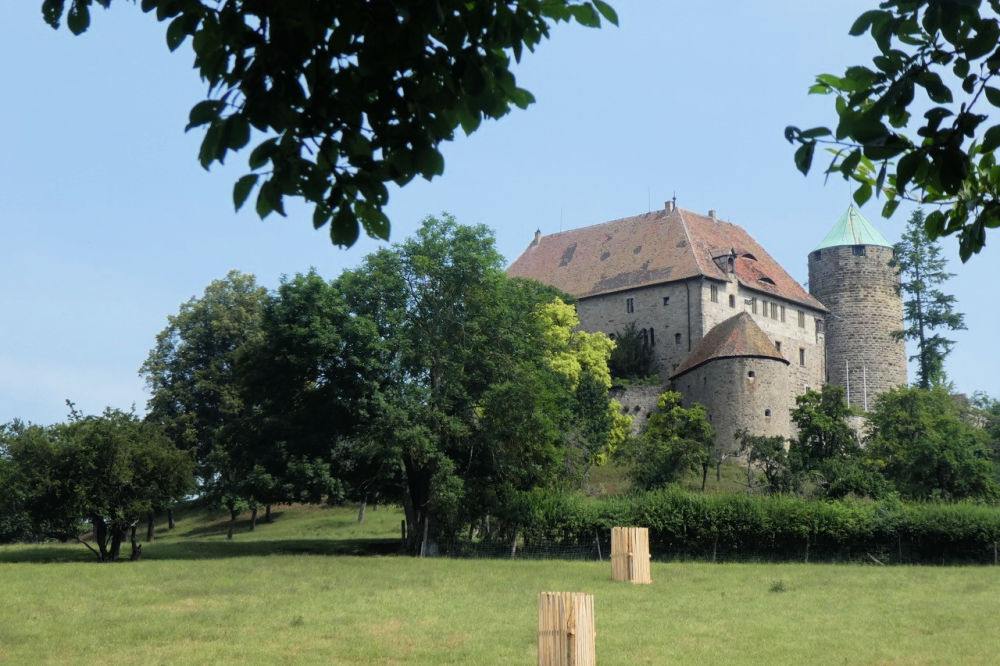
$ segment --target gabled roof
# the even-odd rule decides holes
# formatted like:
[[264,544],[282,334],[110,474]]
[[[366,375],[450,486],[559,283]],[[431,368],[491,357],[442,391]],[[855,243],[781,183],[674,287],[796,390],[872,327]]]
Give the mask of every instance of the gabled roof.
[[847,209],[827,235],[815,249],[822,249],[832,247],[851,245],[871,245],[889,247],[893,246],[885,238],[852,204]]
[[578,298],[586,297],[702,276],[720,280],[728,280],[728,260],[732,255],[734,275],[743,286],[821,310],[826,309],[796,281],[740,226],[678,208],[657,211],[545,236],[538,236],[507,270],[509,276],[535,279],[554,286]]
[[678,367],[669,379],[673,379],[704,364],[717,359],[739,357],[768,358],[780,361],[788,365],[789,361],[783,357],[774,344],[748,313],[742,312],[717,325],[708,332]]

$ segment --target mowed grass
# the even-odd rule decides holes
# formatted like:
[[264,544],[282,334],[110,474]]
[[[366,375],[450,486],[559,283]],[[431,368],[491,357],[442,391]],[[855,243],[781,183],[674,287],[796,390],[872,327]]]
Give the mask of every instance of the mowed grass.
[[197,511],[183,516],[171,535],[146,546],[142,561],[107,565],[92,563],[82,545],[0,547],[0,663],[204,664],[208,663],[441,664],[530,664],[536,662],[537,595],[542,590],[584,591],[595,596],[599,664],[920,664],[995,663],[1000,650],[996,619],[1000,611],[1000,568],[886,567],[855,565],[654,563],[652,586],[612,583],[608,562],[415,559],[407,557],[312,554],[345,552],[374,537],[390,545],[399,529],[398,511],[369,511],[364,526],[355,524],[356,510],[284,508],[276,521],[249,534],[243,521],[233,542],[226,542],[224,517]]

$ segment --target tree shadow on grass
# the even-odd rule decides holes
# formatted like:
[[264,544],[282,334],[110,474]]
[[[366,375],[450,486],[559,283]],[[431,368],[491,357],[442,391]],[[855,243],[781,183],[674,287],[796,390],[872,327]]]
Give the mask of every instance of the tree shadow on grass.
[[[322,539],[302,539],[242,541],[238,539],[232,541],[196,540],[176,542],[159,541],[143,545],[142,560],[182,560],[219,559],[252,556],[296,555],[357,556],[395,555],[401,553],[400,539],[352,539],[344,540]],[[96,558],[81,544],[76,547],[39,544],[0,549],[0,563],[46,563],[97,562]],[[128,561],[127,554],[123,561]]]
[[[224,516],[210,523],[201,525],[182,531],[178,531],[177,535],[183,537],[192,537],[221,536],[226,534],[229,530],[230,520],[228,517]],[[234,528],[236,532],[248,532],[251,522],[248,516],[244,518],[238,518]],[[281,511],[273,511],[271,515],[273,523],[285,512]],[[257,528],[268,525],[262,516],[259,516],[257,522]]]

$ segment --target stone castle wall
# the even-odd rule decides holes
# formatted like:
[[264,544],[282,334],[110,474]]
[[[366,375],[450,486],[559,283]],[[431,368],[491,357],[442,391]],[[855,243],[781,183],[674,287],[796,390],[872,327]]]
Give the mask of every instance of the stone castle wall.
[[700,280],[690,280],[634,289],[580,299],[577,305],[577,311],[582,329],[590,332],[601,331],[609,334],[623,330],[628,323],[634,322],[639,329],[652,329],[653,349],[659,368],[659,375],[665,380],[682,361],[701,337],[701,298],[699,292]]
[[723,450],[735,450],[739,447],[734,436],[737,429],[744,428],[755,435],[791,437],[795,431],[790,416],[794,401],[789,404],[788,391],[790,376],[789,366],[776,359],[738,357],[712,360],[672,381],[672,387],[683,395],[685,407],[697,402],[704,405],[716,435],[717,445]]
[[648,419],[657,408],[659,395],[668,390],[664,385],[642,385],[644,386],[613,387],[609,392],[609,397],[618,401],[622,406],[622,412],[632,417],[632,427],[631,431],[633,435],[638,435],[645,429]]
[[830,310],[825,320],[826,330],[827,382],[847,388],[851,405],[862,409],[871,407],[876,396],[890,389],[907,383],[905,343],[893,339],[891,333],[903,329],[903,314],[898,271],[889,265],[893,252],[892,248],[870,245],[840,246],[813,251],[809,256],[809,291]]

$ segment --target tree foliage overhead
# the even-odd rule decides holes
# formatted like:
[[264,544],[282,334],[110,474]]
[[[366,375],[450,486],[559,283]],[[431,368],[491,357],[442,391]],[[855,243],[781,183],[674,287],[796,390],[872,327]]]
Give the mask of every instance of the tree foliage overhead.
[[[419,175],[429,179],[444,172],[439,144],[452,139],[459,126],[467,134],[476,130],[484,118],[500,118],[514,106],[525,109],[535,98],[517,85],[510,64],[549,36],[551,24],[566,20],[597,28],[603,19],[617,24],[616,12],[602,0],[454,0],[332,1],[284,0],[278,3],[258,0],[138,0],[142,10],[167,23],[166,43],[174,51],[190,36],[197,70],[208,85],[208,98],[192,107],[187,128],[206,127],[198,159],[205,168],[259,139],[247,159],[251,172],[237,180],[232,192],[238,210],[256,188],[256,211],[262,218],[274,212],[284,215],[285,197],[300,197],[313,206],[313,224],[317,229],[329,223],[332,242],[352,246],[362,226],[369,236],[388,239],[391,226],[383,210],[389,199],[388,183],[403,185]],[[89,28],[91,5],[110,6],[112,0],[43,0],[44,20],[57,28],[63,16],[74,35]]]
[[909,359],[918,361],[918,383],[921,388],[927,389],[944,381],[944,360],[954,343],[935,331],[965,329],[963,314],[955,312],[956,297],[941,292],[939,286],[954,275],[945,271],[946,260],[942,257],[940,247],[926,232],[923,213],[918,208],[911,216],[900,242],[896,244],[893,264],[899,268],[901,281],[900,288],[904,295],[904,317],[907,327],[893,334],[898,339],[908,339],[917,343],[917,353]]
[[903,200],[935,206],[924,222],[930,239],[958,233],[960,256],[964,262],[986,244],[986,230],[1000,226],[1000,175],[996,152],[1000,144],[1000,126],[997,122],[1000,96],[1000,3],[959,0],[886,0],[857,18],[850,30],[850,35],[870,34],[878,51],[870,66],[848,66],[843,76],[820,74],[809,92],[834,96],[838,123],[832,130],[823,126],[805,130],[789,125],[785,138],[798,145],[794,162],[803,173],[810,171],[816,147],[830,146],[834,156],[825,172],[840,174],[859,183],[853,198],[861,205],[873,195],[886,195],[882,213],[888,218]]

